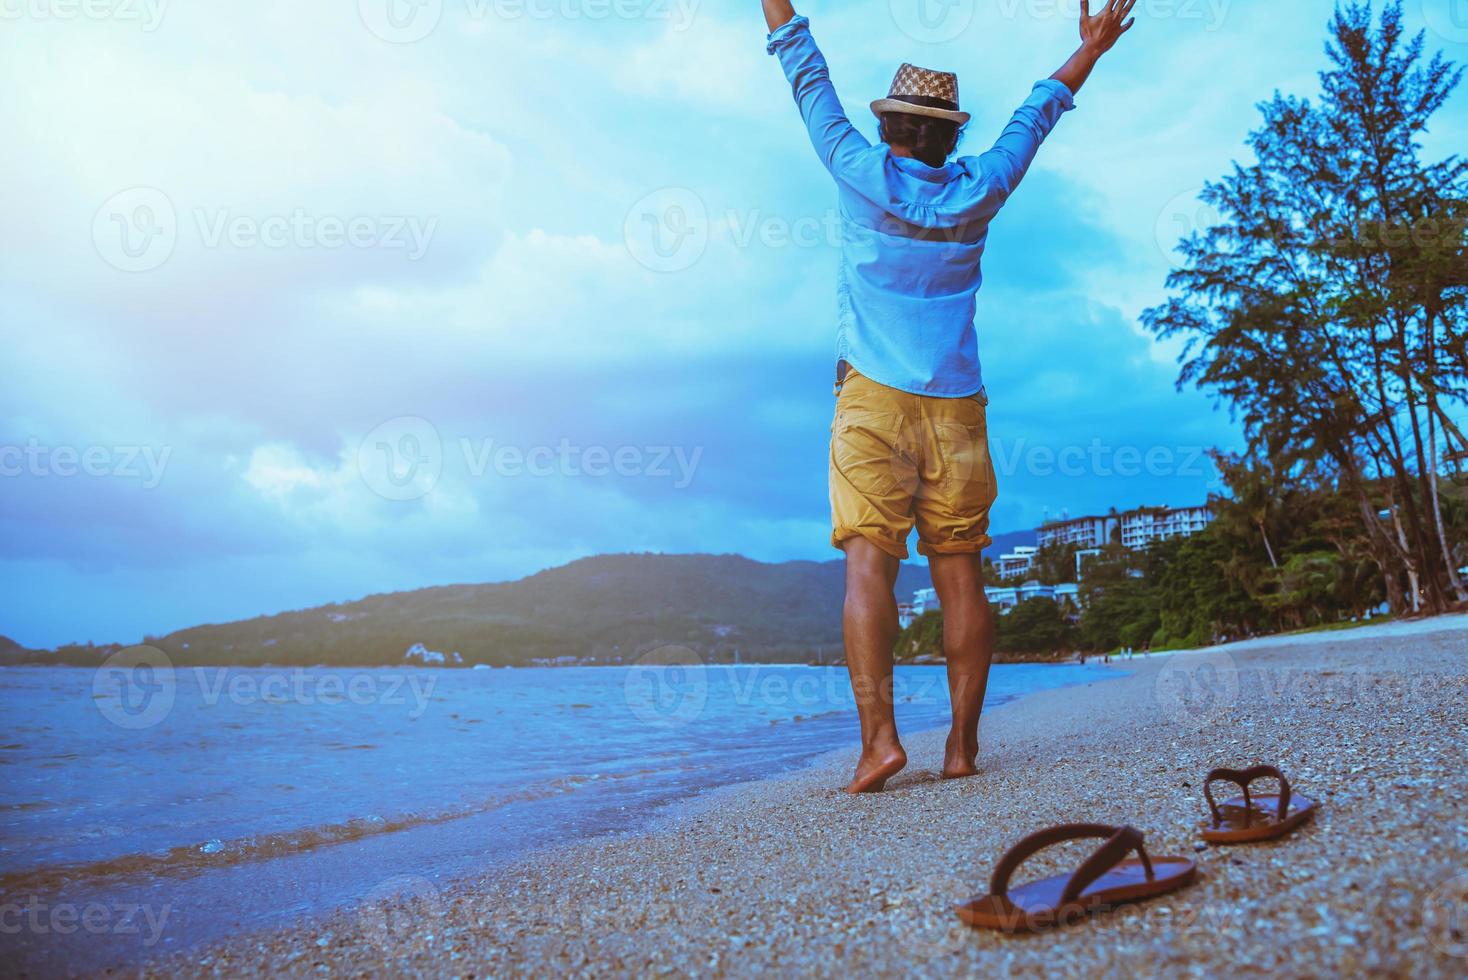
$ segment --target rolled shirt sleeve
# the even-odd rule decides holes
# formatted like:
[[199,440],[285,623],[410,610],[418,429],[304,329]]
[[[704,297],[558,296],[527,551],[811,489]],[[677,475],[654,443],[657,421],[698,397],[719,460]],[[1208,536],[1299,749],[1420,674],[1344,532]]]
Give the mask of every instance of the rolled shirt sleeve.
[[1018,108],[992,148],[978,157],[1002,198],[1007,198],[1019,184],[1033,161],[1041,144],[1065,113],[1075,108],[1074,96],[1067,86],[1053,78],[1038,82],[1025,102]]
[[767,51],[777,56],[792,88],[794,98],[804,121],[814,148],[829,171],[838,176],[846,163],[862,151],[870,148],[870,144],[853,126],[846,115],[830,79],[828,66],[809,30],[809,19],[803,16],[797,16],[770,34],[767,43]]
[[788,42],[796,35],[802,31],[809,33],[809,19],[801,15],[796,15],[792,19],[769,34],[767,40],[767,53],[775,54],[780,46]]

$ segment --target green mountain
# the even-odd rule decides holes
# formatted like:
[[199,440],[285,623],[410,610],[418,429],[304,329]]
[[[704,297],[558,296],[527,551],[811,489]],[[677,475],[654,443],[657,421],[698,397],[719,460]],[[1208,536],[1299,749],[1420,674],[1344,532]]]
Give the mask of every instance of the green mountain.
[[[736,556],[642,554],[595,556],[507,583],[449,586],[370,596],[360,600],[218,625],[191,627],[148,642],[166,652],[175,664],[377,665],[402,663],[415,645],[467,664],[518,665],[568,658],[597,663],[625,662],[665,645],[682,645],[711,660],[839,662],[844,569],[841,561],[767,564]],[[95,663],[115,647],[66,647],[43,657],[50,662]],[[904,564],[898,583],[899,598],[931,585],[926,567]]]

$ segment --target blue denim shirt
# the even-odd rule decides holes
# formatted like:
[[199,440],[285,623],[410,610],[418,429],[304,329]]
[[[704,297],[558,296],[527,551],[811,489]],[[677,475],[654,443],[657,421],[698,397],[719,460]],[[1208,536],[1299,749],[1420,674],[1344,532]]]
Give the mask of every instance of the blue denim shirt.
[[838,357],[875,382],[907,392],[938,397],[969,397],[984,389],[974,317],[989,224],[1021,181],[1043,141],[1065,111],[1075,108],[1071,91],[1057,80],[1040,81],[1012,118],[991,150],[976,157],[961,157],[935,169],[915,159],[893,156],[885,144],[872,145],[849,122],[830,80],[827,64],[811,35],[807,17],[798,16],[769,35],[767,50],[779,57],[816,150],[837,183],[841,234],[841,253],[838,276]]

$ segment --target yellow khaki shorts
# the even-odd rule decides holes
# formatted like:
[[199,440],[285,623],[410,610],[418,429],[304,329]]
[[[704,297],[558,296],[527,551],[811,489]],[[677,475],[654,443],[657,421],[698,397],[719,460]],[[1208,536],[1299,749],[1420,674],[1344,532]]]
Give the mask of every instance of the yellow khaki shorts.
[[919,534],[918,550],[922,555],[978,553],[990,545],[989,514],[998,492],[987,437],[987,399],[983,394],[959,399],[916,395],[889,388],[850,371],[840,389],[832,432],[830,459],[830,490],[834,546],[841,548],[851,537],[862,536],[899,559],[908,558],[907,539],[915,523]]

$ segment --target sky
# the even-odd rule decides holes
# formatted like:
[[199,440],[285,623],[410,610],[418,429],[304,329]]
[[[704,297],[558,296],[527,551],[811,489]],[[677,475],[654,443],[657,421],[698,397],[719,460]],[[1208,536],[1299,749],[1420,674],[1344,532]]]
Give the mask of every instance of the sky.
[[[6,135],[0,310],[0,632],[30,646],[137,640],[175,629],[428,585],[510,579],[593,553],[734,551],[762,560],[831,559],[826,481],[834,343],[833,186],[811,150],[753,0],[256,0],[0,0],[0,128]],[[977,319],[1000,487],[993,530],[1020,531],[1051,517],[1147,504],[1194,505],[1218,486],[1203,450],[1239,447],[1238,426],[1203,393],[1175,390],[1178,350],[1141,330],[1139,314],[1162,299],[1175,239],[1208,218],[1195,194],[1244,155],[1259,103],[1277,90],[1314,96],[1331,4],[1325,0],[1141,0],[1137,26],[1101,64],[991,232]],[[852,121],[874,138],[867,102],[883,94],[899,62],[955,71],[972,121],[961,153],[981,153],[1037,79],[1053,73],[1076,46],[1076,0],[831,0],[803,4]],[[1468,0],[1407,0],[1409,23],[1459,62],[1468,58]],[[1432,159],[1468,145],[1468,115],[1460,92],[1424,147]]]

